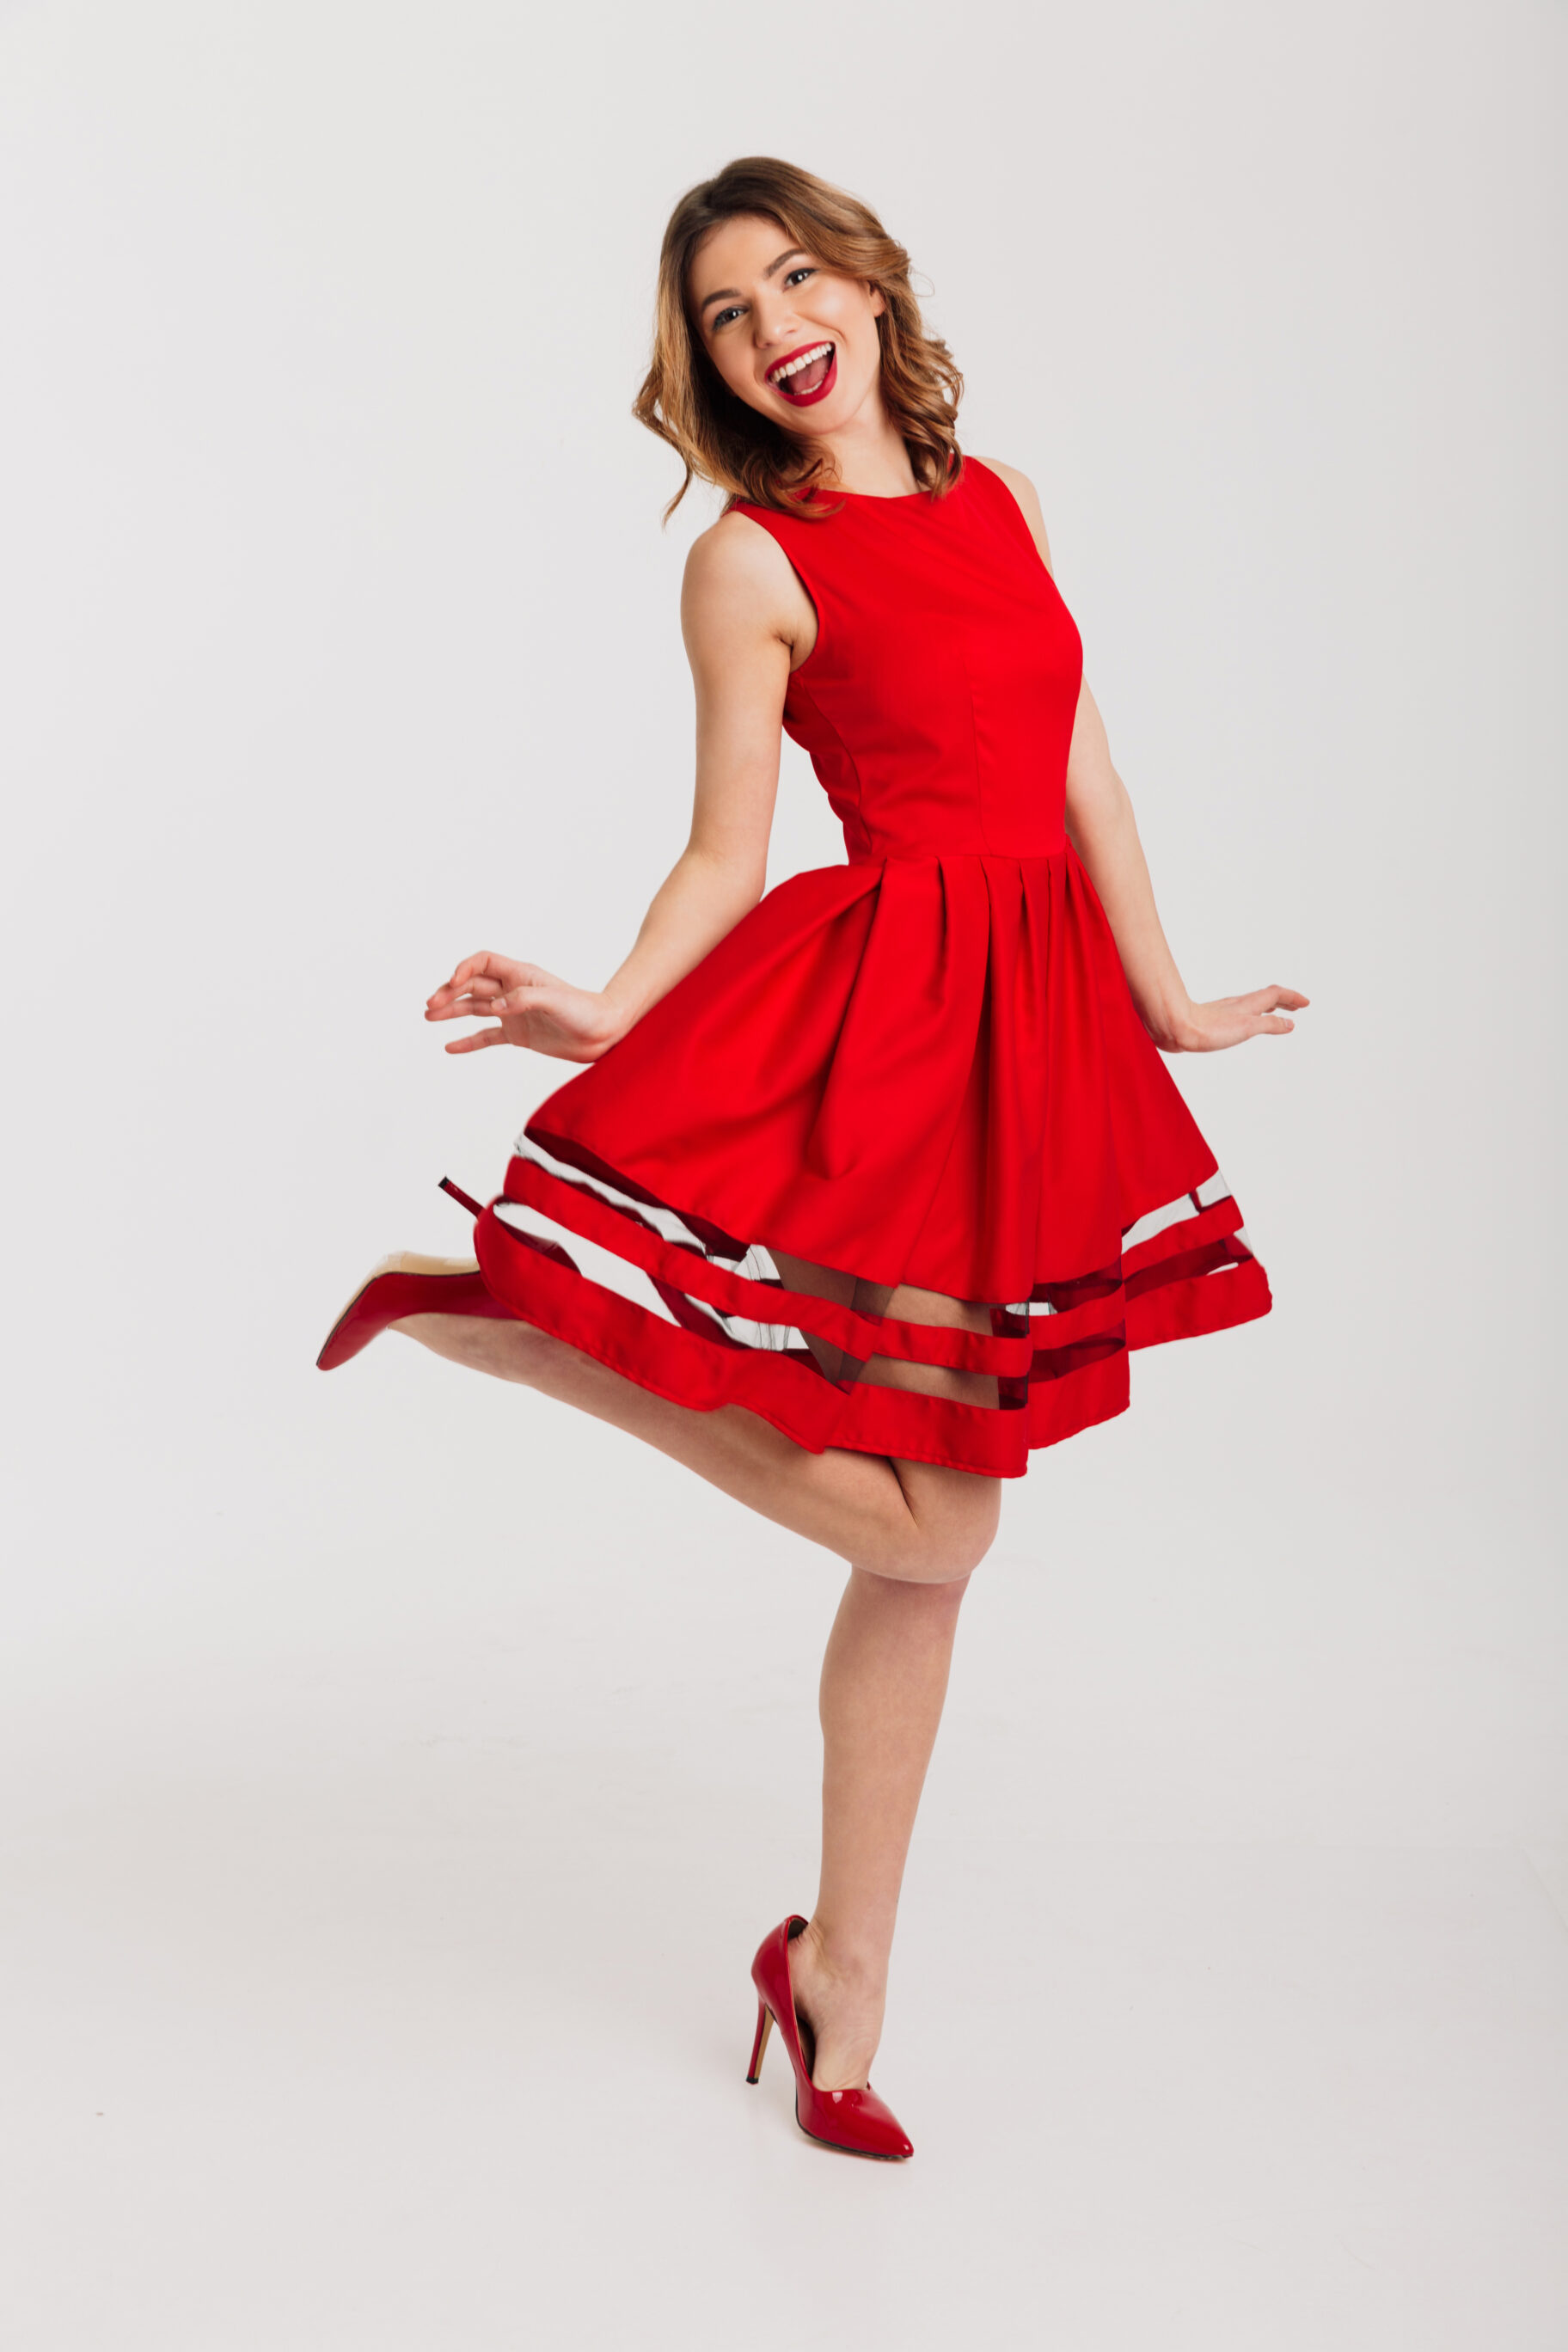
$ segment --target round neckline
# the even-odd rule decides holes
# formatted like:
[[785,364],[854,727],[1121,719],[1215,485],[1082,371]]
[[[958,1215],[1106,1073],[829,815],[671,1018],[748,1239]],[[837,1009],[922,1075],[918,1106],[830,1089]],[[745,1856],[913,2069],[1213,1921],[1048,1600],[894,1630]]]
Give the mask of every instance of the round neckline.
[[[855,499],[863,503],[899,504],[922,499],[931,499],[931,494],[928,488],[919,487],[911,492],[889,494],[855,492],[843,488],[830,488],[824,487],[824,498]],[[948,495],[962,485],[963,475],[961,471],[958,482],[953,484]],[[970,461],[964,460],[964,471]]]
[[925,489],[919,488],[910,493],[884,494],[854,492],[843,488],[825,488],[823,492],[824,498],[853,498],[864,502],[885,503],[898,503],[930,495]]
[[[811,495],[821,498],[825,503],[849,500],[864,504],[901,505],[922,499],[933,504],[937,503],[928,489],[920,487],[910,492],[889,494],[857,492],[840,488],[814,487]],[[963,471],[946,495],[950,498],[962,487],[970,465],[979,461],[965,459]],[[738,496],[732,502],[737,507],[752,506],[753,502]]]

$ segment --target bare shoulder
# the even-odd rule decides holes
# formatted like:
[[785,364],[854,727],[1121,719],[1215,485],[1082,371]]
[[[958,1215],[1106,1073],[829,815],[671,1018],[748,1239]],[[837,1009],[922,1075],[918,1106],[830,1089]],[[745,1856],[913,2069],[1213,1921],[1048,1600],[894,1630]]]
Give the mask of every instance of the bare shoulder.
[[999,477],[1012,492],[1028,525],[1047,569],[1053,568],[1045,522],[1038,495],[1031,479],[1020,470],[993,457],[979,456],[976,460]]
[[793,641],[799,629],[802,605],[810,610],[791,563],[771,534],[747,516],[731,510],[694,540],[687,557],[682,587],[682,619],[689,636],[694,629],[705,635],[762,633]]

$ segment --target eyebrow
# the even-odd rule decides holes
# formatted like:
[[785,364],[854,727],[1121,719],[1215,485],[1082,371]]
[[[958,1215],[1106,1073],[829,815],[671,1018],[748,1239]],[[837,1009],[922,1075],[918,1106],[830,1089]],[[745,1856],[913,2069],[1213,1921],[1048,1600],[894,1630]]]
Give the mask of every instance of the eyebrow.
[[[700,317],[712,303],[722,300],[744,299],[739,289],[731,288],[715,290],[702,299],[699,307]],[[796,247],[789,249],[778,257],[763,272],[763,279],[770,278],[788,262],[798,256],[804,257],[805,249]]]

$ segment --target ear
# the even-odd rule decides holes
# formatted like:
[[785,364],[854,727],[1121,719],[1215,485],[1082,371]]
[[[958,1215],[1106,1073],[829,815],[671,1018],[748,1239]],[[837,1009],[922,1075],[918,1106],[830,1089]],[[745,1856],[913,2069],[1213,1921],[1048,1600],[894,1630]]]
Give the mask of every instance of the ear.
[[868,288],[871,313],[874,317],[885,314],[886,303],[881,289],[871,284]]

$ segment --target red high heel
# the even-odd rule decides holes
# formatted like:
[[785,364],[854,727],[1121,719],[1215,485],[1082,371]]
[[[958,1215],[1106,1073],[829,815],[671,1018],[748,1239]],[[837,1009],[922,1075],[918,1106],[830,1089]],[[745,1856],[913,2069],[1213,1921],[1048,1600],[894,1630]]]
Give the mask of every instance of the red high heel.
[[[442,1313],[484,1318],[516,1320],[511,1311],[488,1290],[475,1261],[432,1258],[403,1252],[384,1259],[360,1287],[333,1325],[317,1360],[318,1369],[333,1370],[353,1358],[392,1323],[418,1313]],[[541,1236],[519,1233],[518,1238],[576,1273],[575,1264],[563,1248]],[[482,1214],[481,1204],[445,1177],[438,1186],[477,1219]]]
[[317,1359],[318,1368],[328,1371],[348,1361],[394,1322],[418,1313],[439,1313],[513,1320],[509,1309],[490,1294],[473,1260],[450,1260],[402,1253],[386,1257],[368,1276],[335,1322]]
[[905,2159],[913,2154],[912,2145],[893,2114],[869,2086],[826,2092],[815,2087],[791,1986],[788,1944],[808,1926],[805,1918],[793,1914],[764,1939],[754,1958],[751,1974],[759,1997],[759,2021],[746,2082],[756,2084],[772,2026],[778,2023],[796,2077],[795,2116],[800,2128],[809,2137],[846,2152],[889,2160]]

